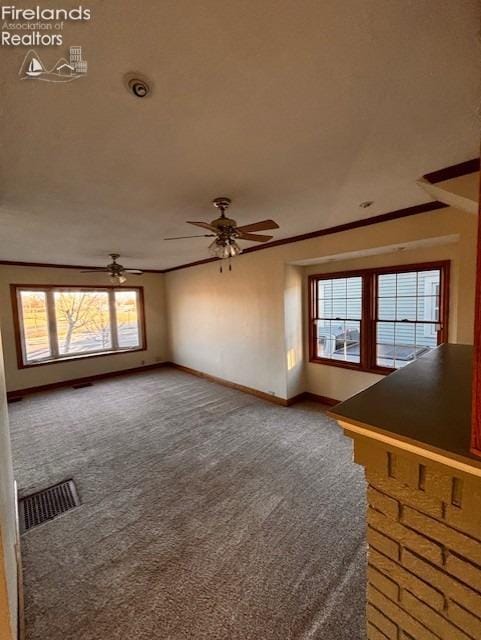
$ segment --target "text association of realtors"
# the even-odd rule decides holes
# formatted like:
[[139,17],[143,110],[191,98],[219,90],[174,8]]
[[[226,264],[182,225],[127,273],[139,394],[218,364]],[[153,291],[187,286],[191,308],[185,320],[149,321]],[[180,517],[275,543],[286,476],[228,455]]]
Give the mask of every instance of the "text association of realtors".
[[[37,6],[33,8],[18,8],[14,5],[0,6],[0,13],[2,21],[1,45],[14,46],[63,45],[63,36],[59,33],[45,33],[50,31],[63,29],[63,21],[87,21],[91,19],[91,10],[80,6],[68,9],[58,8],[44,8]],[[17,31],[25,31],[21,34]]]

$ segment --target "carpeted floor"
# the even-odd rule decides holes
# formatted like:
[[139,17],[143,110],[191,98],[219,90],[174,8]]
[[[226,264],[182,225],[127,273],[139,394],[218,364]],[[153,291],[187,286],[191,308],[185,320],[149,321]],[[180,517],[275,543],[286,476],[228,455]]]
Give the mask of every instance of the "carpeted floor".
[[10,406],[16,476],[22,495],[73,476],[77,484],[83,506],[25,534],[22,539],[26,587],[27,640],[364,640],[365,533],[364,528],[365,488],[362,469],[352,463],[352,444],[317,405],[307,403],[284,409],[256,398],[171,369],[110,379],[80,390],[66,389],[34,395]]

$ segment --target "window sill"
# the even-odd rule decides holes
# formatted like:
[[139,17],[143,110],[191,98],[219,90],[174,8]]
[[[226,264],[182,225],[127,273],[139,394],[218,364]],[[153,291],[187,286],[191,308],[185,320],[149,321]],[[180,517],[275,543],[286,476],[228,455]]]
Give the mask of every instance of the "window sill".
[[25,363],[18,363],[18,368],[23,369],[56,364],[100,357],[111,356],[122,354],[139,352],[147,350],[145,346],[140,346],[140,347],[125,349],[105,351],[83,354],[79,354],[67,356],[63,356],[58,358]]
[[376,367],[371,368],[363,367],[360,364],[343,361],[338,361],[325,358],[321,358],[311,357],[309,361],[311,363],[337,367],[359,372],[364,373],[369,373],[379,375],[388,375],[397,370],[388,368]]

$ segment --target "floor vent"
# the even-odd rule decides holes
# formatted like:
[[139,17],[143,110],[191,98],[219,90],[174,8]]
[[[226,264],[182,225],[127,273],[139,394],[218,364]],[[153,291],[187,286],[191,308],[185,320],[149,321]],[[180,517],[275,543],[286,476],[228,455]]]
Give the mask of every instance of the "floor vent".
[[79,389],[93,386],[93,383],[91,382],[82,382],[84,383],[79,383],[72,385],[72,388],[75,389]]
[[39,492],[23,498],[19,500],[19,513],[20,527],[22,534],[32,528],[42,524],[80,505],[78,494],[73,480],[68,480]]

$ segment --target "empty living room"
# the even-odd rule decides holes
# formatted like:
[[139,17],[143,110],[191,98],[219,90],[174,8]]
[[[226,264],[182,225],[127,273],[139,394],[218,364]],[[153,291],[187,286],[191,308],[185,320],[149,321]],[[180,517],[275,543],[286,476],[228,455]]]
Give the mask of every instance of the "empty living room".
[[477,0],[202,0],[85,0],[38,0],[1,5],[0,205],[0,640],[481,640],[481,228],[479,224],[481,101],[481,3]]

